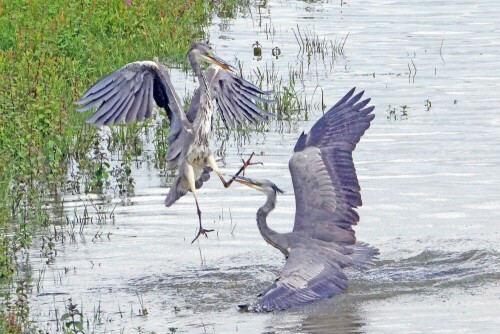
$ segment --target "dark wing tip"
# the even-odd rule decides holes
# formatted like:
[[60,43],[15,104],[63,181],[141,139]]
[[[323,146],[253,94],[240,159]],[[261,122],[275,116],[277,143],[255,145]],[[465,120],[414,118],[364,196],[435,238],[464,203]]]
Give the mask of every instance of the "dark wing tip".
[[[341,105],[350,99],[351,97],[354,93],[356,89],[356,87],[353,87],[350,91],[341,98],[330,110],[334,109]],[[364,92],[363,90],[362,94]]]
[[294,152],[298,152],[303,150],[306,146],[307,136],[304,131],[303,131],[301,135],[300,135],[298,140],[294,148]]
[[371,121],[374,117],[375,119],[375,114],[371,114],[371,113],[375,108],[375,106],[372,106],[365,108],[359,111],[367,115],[368,115],[369,113],[372,118],[369,120]]
[[374,118],[371,116],[366,116],[374,110],[374,106],[366,107],[371,101],[371,98],[367,98],[361,101],[360,100],[364,93],[364,90],[353,96],[354,92],[354,87],[320,118],[313,126],[308,136],[305,145],[321,147],[327,146],[345,141],[353,143],[357,143],[366,130],[369,126],[369,122]]

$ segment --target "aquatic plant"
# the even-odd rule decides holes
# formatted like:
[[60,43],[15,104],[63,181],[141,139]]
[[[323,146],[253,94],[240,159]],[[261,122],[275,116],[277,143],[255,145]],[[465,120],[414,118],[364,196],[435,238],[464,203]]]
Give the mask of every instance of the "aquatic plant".
[[297,23],[297,31],[293,30],[296,40],[300,48],[300,53],[310,56],[313,55],[319,55],[324,60],[327,55],[334,57],[340,55],[344,55],[344,50],[345,44],[349,36],[349,32],[345,37],[342,37],[339,41],[335,40],[328,39],[325,37],[321,38],[316,34],[314,30],[306,30],[305,32],[301,32],[299,25]]
[[399,108],[395,107],[396,106],[389,105],[387,109],[387,114],[386,116],[387,120],[392,121],[400,121],[407,120],[409,116],[410,108],[410,106],[406,105],[400,105]]
[[[62,315],[60,321],[66,325],[63,327],[64,333],[70,333],[75,334],[80,333],[84,333],[83,328],[83,315],[77,307],[77,304],[73,304],[70,298],[66,306],[67,312]],[[79,318],[79,320],[76,319]]]

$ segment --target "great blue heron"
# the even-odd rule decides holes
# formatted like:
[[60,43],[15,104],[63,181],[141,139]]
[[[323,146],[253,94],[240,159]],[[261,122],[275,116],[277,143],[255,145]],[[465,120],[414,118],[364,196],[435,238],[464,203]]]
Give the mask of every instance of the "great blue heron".
[[[139,121],[152,116],[153,102],[165,110],[170,122],[168,141],[170,145],[166,155],[167,167],[178,168],[178,176],[174,181],[164,203],[168,207],[190,190],[194,195],[199,221],[199,231],[193,242],[201,235],[211,231],[202,227],[200,210],[196,192],[209,177],[209,173],[213,170],[227,188],[233,180],[225,181],[209,148],[209,140],[212,124],[212,100],[216,101],[222,120],[226,126],[247,122],[252,123],[265,120],[274,115],[259,108],[254,101],[269,103],[274,102],[258,95],[270,95],[272,91],[264,91],[235,74],[235,68],[216,56],[206,43],[197,42],[191,44],[187,56],[189,62],[199,82],[199,87],[195,92],[187,112],[184,113],[182,104],[171,83],[167,68],[157,61],[139,61],[128,64],[102,78],[89,88],[75,104],[79,105],[79,111],[85,111],[95,107],[98,109],[85,121],[95,125]],[[201,61],[212,65],[204,72],[200,65]],[[250,163],[250,157],[239,172]]]
[[360,190],[352,158],[352,152],[374,117],[371,113],[375,107],[366,107],[370,99],[359,101],[364,92],[354,95],[354,88],[312,126],[309,134],[302,133],[295,146],[289,165],[295,194],[296,210],[293,231],[288,233],[279,233],[269,227],[266,221],[268,214],[275,208],[277,193],[283,193],[275,184],[267,180],[254,180],[239,176],[234,180],[261,191],[267,195],[267,202],[257,211],[257,223],[260,233],[267,242],[282,252],[286,258],[285,265],[276,281],[259,295],[260,299],[252,309],[260,311],[280,310],[330,297],[347,289],[347,279],[342,269],[346,267],[365,269],[378,254],[378,249],[357,241],[352,226],[357,224],[360,216],[352,209],[362,205]]

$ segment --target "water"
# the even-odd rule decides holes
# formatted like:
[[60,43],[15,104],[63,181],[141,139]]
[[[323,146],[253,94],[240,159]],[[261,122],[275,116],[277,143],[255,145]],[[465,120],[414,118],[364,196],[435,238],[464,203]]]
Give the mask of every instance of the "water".
[[[350,271],[350,287],[348,293],[309,306],[275,314],[238,313],[236,304],[255,301],[255,295],[273,281],[284,261],[279,252],[265,243],[256,229],[255,212],[264,200],[263,196],[239,185],[225,191],[215,177],[201,189],[199,197],[206,227],[217,230],[198,244],[191,245],[197,224],[193,196],[187,195],[168,210],[162,205],[168,182],[150,163],[139,164],[132,172],[137,185],[129,206],[116,206],[114,222],[89,227],[74,242],[58,243],[55,264],[45,265],[46,257],[39,256],[39,247],[34,247],[31,256],[33,282],[38,286],[30,298],[33,318],[43,327],[54,333],[68,297],[81,307],[91,332],[165,332],[177,327],[177,332],[212,333],[307,333],[342,332],[357,333],[493,333],[500,326],[500,175],[499,57],[500,47],[499,2],[493,1],[469,1],[395,1],[331,2],[267,1],[263,6],[253,3],[241,7],[235,20],[215,19],[208,32],[221,57],[243,61],[245,75],[273,64],[286,80],[290,68],[304,67],[304,79],[297,85],[314,104],[321,100],[315,86],[323,88],[325,104],[331,105],[354,85],[364,90],[376,107],[376,118],[353,154],[362,190],[364,206],[358,210],[362,220],[356,228],[358,239],[379,247],[381,254],[376,266],[363,273]],[[220,166],[228,175],[239,168],[240,159],[255,151],[263,164],[248,171],[253,177],[270,179],[286,191],[268,220],[273,228],[283,232],[293,227],[294,198],[287,163],[300,131],[309,129],[322,112],[315,111],[306,122],[272,126],[281,131],[253,135],[241,145],[231,140],[226,142],[226,157]],[[301,54],[293,31],[299,25],[301,31],[334,41],[347,37],[344,57],[308,57]],[[66,211],[82,210],[86,196],[65,196]],[[253,60],[252,46],[257,40],[263,46],[263,60]],[[185,76],[174,71],[174,85],[182,92]],[[273,60],[271,49],[279,46],[282,57]],[[148,315],[139,315],[142,308],[146,308]],[[222,144],[214,139],[214,150]]]

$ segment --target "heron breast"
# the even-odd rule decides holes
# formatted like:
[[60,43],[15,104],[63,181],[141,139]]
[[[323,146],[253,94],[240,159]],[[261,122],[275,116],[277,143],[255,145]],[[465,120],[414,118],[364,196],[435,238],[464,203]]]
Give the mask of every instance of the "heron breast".
[[206,163],[206,159],[208,156],[210,152],[208,150],[206,151],[202,149],[195,148],[195,149],[190,150],[189,154],[187,156],[187,162],[194,166],[198,166],[203,167]]

